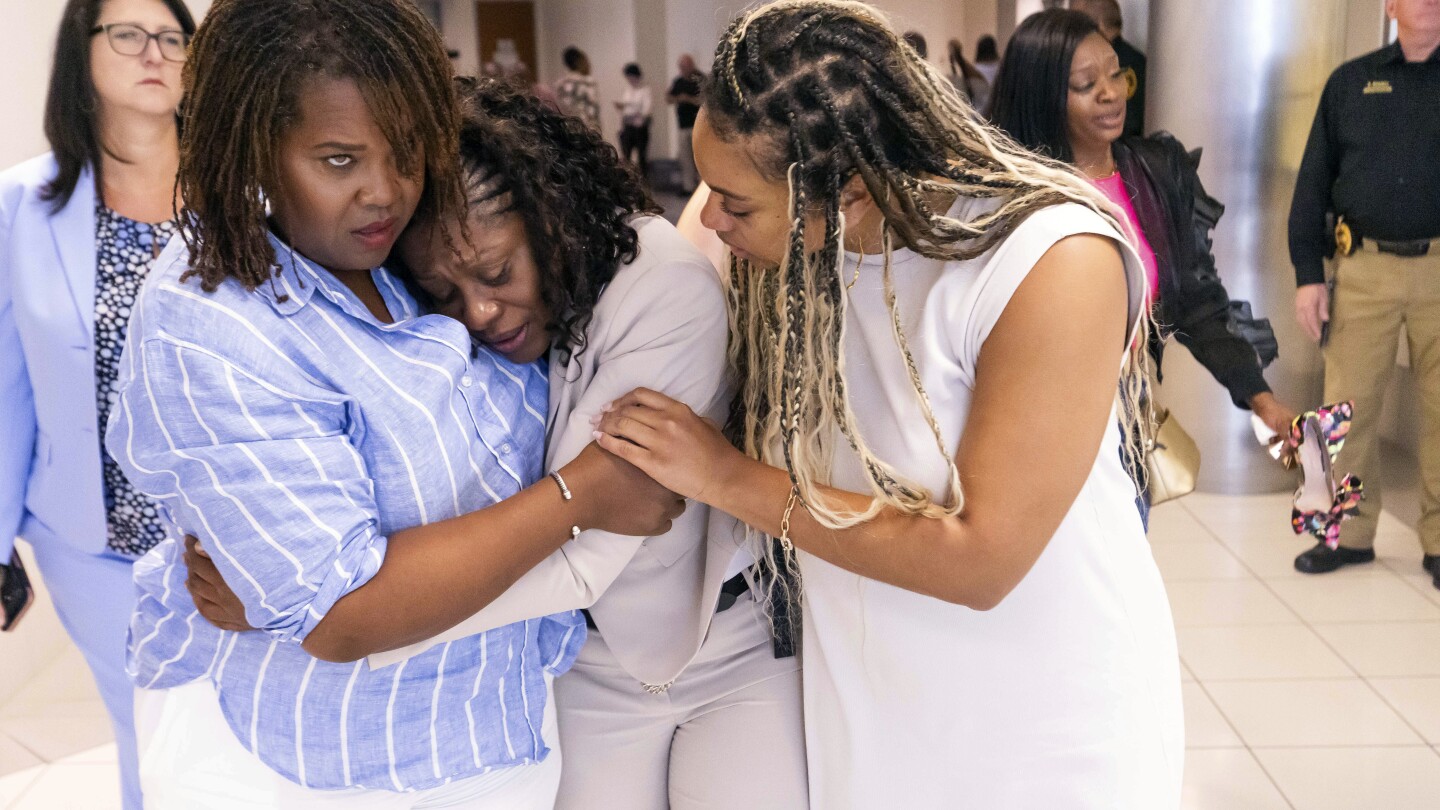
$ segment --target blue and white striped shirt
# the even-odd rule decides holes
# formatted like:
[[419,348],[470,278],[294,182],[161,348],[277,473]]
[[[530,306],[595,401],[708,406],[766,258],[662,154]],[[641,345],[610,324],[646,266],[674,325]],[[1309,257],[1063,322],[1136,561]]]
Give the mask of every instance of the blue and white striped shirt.
[[[208,294],[196,279],[180,282],[189,253],[176,238],[155,264],[135,311],[106,444],[134,485],[161,504],[172,535],[135,565],[139,601],[130,632],[129,669],[140,688],[168,688],[206,677],[214,683],[225,715],[241,742],[278,773],[311,788],[361,787],[398,791],[425,789],[498,768],[539,761],[550,752],[540,734],[548,693],[544,674],[568,670],[586,635],[578,612],[531,620],[449,643],[400,664],[373,672],[364,661],[341,665],[318,661],[299,644],[340,598],[371,580],[383,562],[389,533],[474,511],[514,494],[541,474],[548,383],[538,365],[516,366],[484,351],[472,357],[471,339],[462,324],[442,316],[421,314],[402,284],[381,268],[372,274],[396,323],[383,325],[335,276],[315,268],[272,236],[281,273],[253,292],[230,279]],[[200,617],[184,585],[179,526],[197,535],[243,603],[254,632],[219,631]]]

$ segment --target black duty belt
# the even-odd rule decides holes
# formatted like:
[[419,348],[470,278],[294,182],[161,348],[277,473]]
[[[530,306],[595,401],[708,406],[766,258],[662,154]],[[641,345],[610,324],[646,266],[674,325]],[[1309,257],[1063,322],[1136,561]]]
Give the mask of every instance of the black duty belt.
[[1418,257],[1427,255],[1438,240],[1389,241],[1372,239],[1361,237],[1358,241],[1361,248],[1368,248],[1378,252],[1403,257]]

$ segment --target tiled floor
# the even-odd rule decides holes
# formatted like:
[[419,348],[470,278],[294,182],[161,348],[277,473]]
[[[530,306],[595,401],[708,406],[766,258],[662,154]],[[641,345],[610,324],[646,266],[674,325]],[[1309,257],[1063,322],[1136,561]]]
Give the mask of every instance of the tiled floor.
[[[1316,578],[1294,573],[1290,560],[1310,544],[1290,534],[1287,496],[1228,497],[1196,494],[1154,511],[1151,539],[1171,597],[1184,665],[1187,750],[1184,810],[1433,810],[1440,807],[1440,612],[1440,594],[1420,572],[1420,552],[1414,532],[1387,515],[1382,519],[1378,562]],[[102,709],[77,654],[65,656],[0,711],[0,810],[108,810],[116,807],[114,755]]]

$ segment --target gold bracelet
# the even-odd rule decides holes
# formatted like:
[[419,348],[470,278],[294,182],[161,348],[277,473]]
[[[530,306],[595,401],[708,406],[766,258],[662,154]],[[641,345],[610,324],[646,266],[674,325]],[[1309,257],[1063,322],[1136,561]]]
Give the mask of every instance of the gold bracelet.
[[793,552],[794,547],[789,535],[791,516],[798,499],[798,491],[792,486],[781,521],[781,533],[778,539],[783,550],[788,554]]

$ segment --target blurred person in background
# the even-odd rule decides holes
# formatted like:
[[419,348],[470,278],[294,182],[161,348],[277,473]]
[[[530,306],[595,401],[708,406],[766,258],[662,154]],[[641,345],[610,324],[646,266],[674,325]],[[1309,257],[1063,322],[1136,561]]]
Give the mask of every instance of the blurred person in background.
[[1264,378],[1259,354],[1251,343],[1232,330],[1231,300],[1217,273],[1210,234],[1224,208],[1207,194],[1197,174],[1197,163],[1175,137],[1163,132],[1147,138],[1125,136],[1127,78],[1113,47],[1088,15],[1053,8],[1026,19],[1011,38],[997,79],[992,108],[992,122],[1029,149],[1071,165],[1104,193],[1127,218],[1149,277],[1153,312],[1161,329],[1151,334],[1149,349],[1159,379],[1166,339],[1172,335],[1227,389],[1236,407],[1253,410],[1276,434],[1287,435],[1296,412],[1275,397]]
[[688,195],[696,191],[699,181],[694,158],[692,141],[693,129],[702,101],[701,97],[706,77],[697,67],[693,57],[688,53],[680,57],[677,65],[679,73],[673,81],[666,96],[667,103],[675,107],[678,136],[681,192]]
[[1123,15],[1117,0],[1072,0],[1071,9],[1087,14],[1094,20],[1101,33],[1110,43],[1117,54],[1127,87],[1126,121],[1124,136],[1141,136],[1145,134],[1144,122],[1147,62],[1146,55],[1123,38]]
[[986,80],[993,89],[1000,64],[1000,55],[995,37],[987,34],[981,37],[977,42],[975,59],[974,63],[976,68]]
[[614,104],[621,117],[622,127],[618,137],[621,153],[626,160],[636,166],[641,177],[648,185],[648,157],[653,109],[653,93],[651,88],[645,84],[642,70],[638,64],[632,62],[624,66],[623,73],[628,85],[621,99]]
[[591,76],[591,64],[585,52],[576,47],[572,46],[565,49],[561,57],[568,73],[555,86],[555,97],[561,111],[581,119],[595,130],[600,131],[600,107],[597,81]]
[[[1421,435],[1406,438],[1419,449],[1421,518],[1417,526],[1424,552],[1423,567],[1440,589],[1440,138],[1440,0],[1387,0],[1386,11],[1397,24],[1397,42],[1341,66],[1331,76],[1323,92],[1297,180],[1289,220],[1290,253],[1297,280],[1296,315],[1309,337],[1322,345],[1325,361],[1325,402],[1354,401],[1354,418],[1340,462],[1365,482],[1366,501],[1358,516],[1342,524],[1338,549],[1320,544],[1296,558],[1295,567],[1303,573],[1322,573],[1374,559],[1373,544],[1382,503],[1382,399],[1395,368],[1402,323],[1407,334],[1410,363],[1420,401]],[[1331,287],[1326,286],[1325,259],[1333,255],[1335,261]]]
[[176,175],[179,159],[177,110],[182,100],[182,68],[195,24],[182,0],[70,0],[63,12],[43,123],[52,151],[0,173],[0,403],[0,560],[11,561],[15,536],[28,540],[62,623],[87,660],[111,719],[117,744],[124,808],[140,810],[132,687],[125,668],[126,633],[135,602],[131,565],[164,537],[156,504],[134,490],[100,443],[111,408],[131,308],[155,258],[176,231]]
[[902,35],[905,42],[911,46],[920,56],[923,59],[928,59],[928,44],[926,38],[918,31],[911,30],[906,32]]
[[990,82],[979,70],[964,57],[962,44],[956,39],[951,39],[948,44],[949,68],[949,79],[956,89],[968,98],[975,109],[983,115],[988,108],[991,92]]

